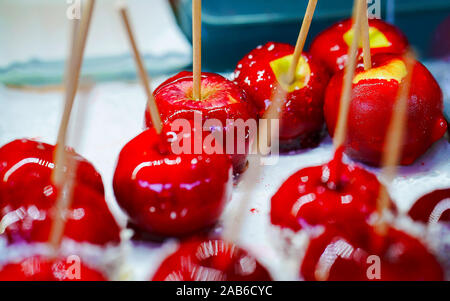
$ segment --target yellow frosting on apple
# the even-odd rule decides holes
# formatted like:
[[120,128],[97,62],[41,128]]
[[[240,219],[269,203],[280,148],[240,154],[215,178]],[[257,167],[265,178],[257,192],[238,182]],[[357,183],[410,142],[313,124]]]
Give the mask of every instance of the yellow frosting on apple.
[[360,80],[375,79],[380,79],[389,81],[390,80],[395,80],[400,83],[404,77],[406,77],[407,73],[407,69],[405,64],[402,60],[398,59],[394,59],[387,64],[386,65],[364,71],[356,75],[353,80],[353,84],[357,84]]
[[[370,45],[371,48],[379,48],[388,47],[392,45],[383,33],[376,28],[374,27],[370,27],[369,29]],[[353,28],[352,28],[344,34],[343,38],[346,43],[350,47],[353,40],[354,35],[354,31]],[[362,48],[362,41],[360,41],[360,43],[359,47]]]
[[310,67],[304,56],[301,56],[297,68],[295,77],[295,81],[289,86],[284,79],[288,72],[294,55],[289,55],[278,59],[271,62],[270,63],[271,68],[275,75],[278,82],[284,89],[290,93],[296,90],[299,90],[305,87],[308,83],[310,79],[311,72]]

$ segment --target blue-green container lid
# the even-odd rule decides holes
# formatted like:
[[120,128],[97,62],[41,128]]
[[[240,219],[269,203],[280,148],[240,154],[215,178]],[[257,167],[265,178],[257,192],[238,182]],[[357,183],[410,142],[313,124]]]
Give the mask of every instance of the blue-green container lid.
[[[302,20],[308,1],[290,0],[226,0],[204,0],[202,4],[202,36],[204,65],[207,69],[215,71],[223,71],[233,69],[238,60],[258,45],[271,41],[295,43]],[[371,0],[369,4],[370,12],[379,13],[382,18],[394,23],[407,35],[411,43],[421,56],[430,57],[434,43],[436,29],[450,14],[450,0]],[[352,12],[353,0],[319,0],[307,43],[307,48],[313,37],[332,24],[342,19],[349,18]],[[192,0],[171,0],[180,26],[187,37],[191,39],[192,15]]]

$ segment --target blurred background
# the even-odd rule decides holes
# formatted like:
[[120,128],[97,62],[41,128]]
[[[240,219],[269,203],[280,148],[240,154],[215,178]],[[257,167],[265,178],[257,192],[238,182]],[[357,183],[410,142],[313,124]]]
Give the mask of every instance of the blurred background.
[[[70,33],[70,21],[67,14],[80,0],[0,0],[0,83],[12,86],[36,86],[61,84]],[[206,70],[225,73],[233,70],[238,60],[255,47],[271,40],[283,42],[295,43],[308,0],[203,0],[203,66]],[[130,12],[139,44],[150,73],[154,76],[171,74],[191,66],[191,0],[129,0]],[[450,0],[369,0],[369,11],[398,26],[404,31],[422,59],[428,60],[437,59],[448,62],[450,55]],[[82,75],[96,81],[135,80],[135,69],[126,38],[115,8],[116,0],[98,0],[95,12]],[[306,47],[315,35],[335,22],[350,17],[353,0],[319,0]]]

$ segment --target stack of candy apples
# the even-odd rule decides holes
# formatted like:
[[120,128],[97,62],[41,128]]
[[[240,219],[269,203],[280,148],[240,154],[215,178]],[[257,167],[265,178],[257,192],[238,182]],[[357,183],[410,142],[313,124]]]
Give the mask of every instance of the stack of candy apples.
[[[220,75],[201,71],[201,1],[193,0],[193,72],[184,71],[168,79],[152,92],[125,5],[119,9],[147,98],[147,108],[141,112],[147,128],[123,147],[117,160],[112,184],[116,201],[129,218],[126,227],[134,232],[133,241],[151,241],[154,245],[174,239],[179,242],[178,249],[163,260],[147,280],[218,281],[269,281],[275,278],[266,266],[238,241],[236,233],[227,234],[222,218],[238,182],[257,180],[244,177],[253,166],[247,162],[253,146],[261,137],[247,126],[240,132],[239,124],[264,119],[274,106],[279,124],[278,136],[281,150],[294,161],[297,152],[318,147],[328,134],[333,138],[335,154],[331,162],[301,169],[284,181],[272,198],[263,201],[270,203],[269,224],[272,230],[307,235],[308,241],[301,255],[298,280],[444,280],[446,272],[440,259],[423,239],[398,225],[401,218],[424,229],[431,223],[450,223],[450,188],[436,191],[419,199],[405,215],[387,193],[398,165],[412,165],[447,133],[447,123],[443,114],[443,93],[431,73],[412,54],[407,38],[398,28],[381,20],[367,19],[367,0],[355,0],[353,17],[335,24],[314,38],[309,52],[303,51],[318,0],[310,0],[296,45],[270,42],[256,48],[239,61],[230,80]],[[46,245],[47,253],[1,263],[0,280],[111,280],[119,278],[100,265],[87,264],[80,253],[80,277],[72,277],[70,264],[63,257],[63,242],[71,241],[82,246],[88,244],[103,249],[122,245],[122,230],[108,208],[101,176],[91,163],[67,146],[66,139],[69,120],[77,89],[84,50],[95,1],[89,0],[71,51],[66,83],[65,107],[56,146],[31,139],[14,140],[0,148],[0,233],[9,246],[26,245]],[[379,169],[388,181],[382,184],[371,170]],[[245,217],[244,211],[231,216],[237,221]],[[181,119],[189,128],[178,126]]]

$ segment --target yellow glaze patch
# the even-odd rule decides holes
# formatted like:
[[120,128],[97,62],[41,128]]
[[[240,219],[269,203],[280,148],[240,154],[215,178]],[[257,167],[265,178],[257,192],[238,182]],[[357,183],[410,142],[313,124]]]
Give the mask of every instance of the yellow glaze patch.
[[287,74],[289,70],[293,57],[293,55],[289,55],[276,60],[275,60],[270,63],[271,68],[275,75],[278,82],[284,89],[290,93],[296,90],[300,90],[306,86],[310,80],[311,72],[309,65],[303,56],[301,56],[296,72],[295,79],[294,83],[288,86],[285,82],[284,78]]
[[375,79],[383,79],[388,81],[391,80],[395,80],[400,83],[407,74],[407,69],[405,64],[402,60],[398,59],[394,59],[386,65],[379,67],[370,69],[366,71],[362,72],[358,74],[354,77],[353,84],[357,84],[360,80]]
[[[370,27],[369,29],[370,45],[371,48],[379,48],[388,47],[392,45],[388,40],[384,34],[376,28],[374,27]],[[352,28],[344,34],[343,38],[346,43],[350,47],[353,40],[354,35],[354,31],[353,28]],[[362,41],[360,41],[360,43],[359,47],[362,48]]]
[[231,105],[232,104],[238,103],[238,102],[233,96],[229,95],[228,94],[228,98]]

